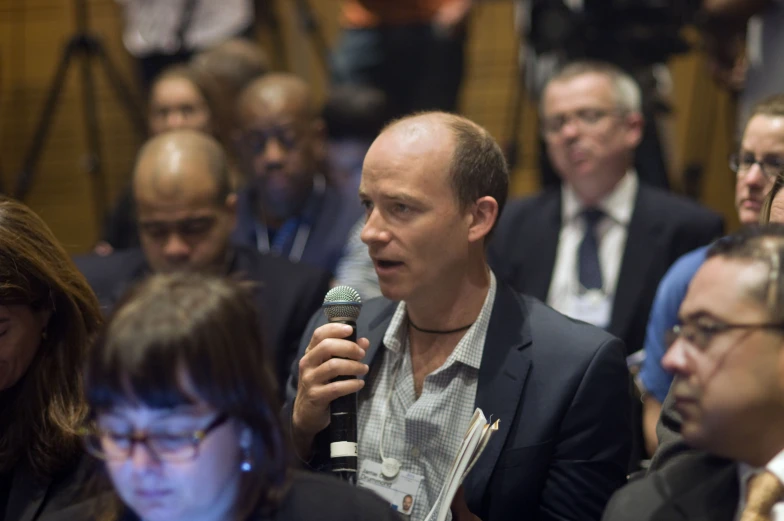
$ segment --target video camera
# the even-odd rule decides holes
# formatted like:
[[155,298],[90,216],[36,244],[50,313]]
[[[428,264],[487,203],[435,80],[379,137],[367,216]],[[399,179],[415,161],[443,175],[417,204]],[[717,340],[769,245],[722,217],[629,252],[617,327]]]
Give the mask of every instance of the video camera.
[[681,28],[694,21],[699,7],[699,0],[584,0],[582,9],[578,11],[570,9],[562,0],[532,0],[531,19],[528,42],[538,54],[556,51],[567,61],[586,59],[607,61],[627,69],[664,62],[672,55],[686,52],[690,47],[681,35]]

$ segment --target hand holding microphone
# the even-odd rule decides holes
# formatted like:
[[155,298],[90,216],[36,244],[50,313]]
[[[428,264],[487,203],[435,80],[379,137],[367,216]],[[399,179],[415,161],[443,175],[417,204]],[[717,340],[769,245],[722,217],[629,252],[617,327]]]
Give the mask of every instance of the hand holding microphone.
[[315,436],[329,425],[333,470],[341,470],[344,478],[351,480],[356,474],[356,394],[365,384],[356,377],[367,373],[369,367],[361,362],[369,345],[366,338],[356,339],[356,319],[359,314],[360,301],[357,292],[345,286],[330,289],[325,300],[324,309],[330,323],[316,329],[300,362],[298,388],[293,410],[293,432],[298,451],[304,457],[309,454]]

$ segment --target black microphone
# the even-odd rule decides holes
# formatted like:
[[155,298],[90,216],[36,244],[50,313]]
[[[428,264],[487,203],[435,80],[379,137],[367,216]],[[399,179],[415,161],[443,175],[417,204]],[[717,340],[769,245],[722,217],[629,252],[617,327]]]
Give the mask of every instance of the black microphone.
[[[338,398],[331,402],[330,407],[331,420],[329,428],[330,442],[330,453],[332,469],[336,476],[353,484],[356,484],[358,454],[357,441],[357,392]],[[352,333],[345,338],[355,343],[357,339],[356,328],[356,321],[361,311],[361,300],[357,291],[347,286],[339,286],[332,289],[326,294],[323,305],[324,312],[329,322],[346,324],[352,326]],[[353,376],[339,376],[334,381],[352,379],[357,378]]]

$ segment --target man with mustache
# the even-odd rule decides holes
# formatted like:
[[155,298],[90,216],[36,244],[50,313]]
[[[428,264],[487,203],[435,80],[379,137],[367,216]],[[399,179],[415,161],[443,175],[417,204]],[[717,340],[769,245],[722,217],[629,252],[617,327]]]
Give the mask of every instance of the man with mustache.
[[293,262],[303,262],[333,273],[340,258],[350,230],[363,211],[355,194],[350,196],[326,184],[323,172],[326,148],[324,125],[315,108],[311,90],[305,82],[294,75],[278,73],[268,75],[249,84],[239,97],[237,108],[237,140],[249,177],[249,185],[238,194],[237,223],[233,238],[237,242],[287,258]]
[[784,403],[781,396],[784,377],[784,277],[782,261],[784,254],[784,226],[778,223],[759,227],[747,227],[711,246],[706,260],[693,278],[679,312],[679,324],[671,329],[672,342],[662,361],[666,370],[676,375],[670,394],[681,419],[681,434],[688,445],[702,450],[686,454],[645,478],[628,485],[614,496],[605,512],[604,521],[649,520],[773,521],[784,519]]
[[[759,102],[752,108],[751,115],[745,127],[738,151],[731,156],[729,165],[734,174],[735,190],[735,200],[739,221],[743,226],[759,223],[762,205],[776,178],[784,172],[784,95],[775,95]],[[690,281],[705,259],[707,247],[702,247],[687,254],[676,261],[661,280],[650,314],[644,345],[645,356],[639,376],[639,382],[644,391],[643,398],[643,427],[648,454],[653,454],[658,442],[655,429],[662,409],[662,405],[672,382],[672,376],[662,366],[661,361],[667,347],[665,337],[666,331],[677,324],[678,309],[685,296]]]
[[[562,180],[561,186],[509,204],[501,218],[491,251],[492,265],[501,278],[520,291],[541,299],[562,313],[604,328],[625,342],[629,354],[642,348],[649,313],[659,280],[674,261],[682,255],[722,235],[723,223],[718,215],[678,196],[641,184],[633,167],[634,151],[642,137],[643,120],[640,104],[640,89],[631,77],[613,65],[594,62],[577,62],[567,66],[549,81],[543,92],[540,110],[541,129],[551,161]],[[642,454],[642,436],[639,432],[637,456]]]

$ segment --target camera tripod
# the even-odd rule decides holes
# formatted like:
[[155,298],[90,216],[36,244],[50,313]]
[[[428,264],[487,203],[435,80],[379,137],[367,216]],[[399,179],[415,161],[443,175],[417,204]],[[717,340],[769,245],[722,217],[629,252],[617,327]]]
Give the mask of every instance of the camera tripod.
[[91,63],[96,57],[102,67],[116,96],[125,110],[130,121],[140,137],[144,136],[146,129],[146,123],[140,106],[109,57],[101,40],[97,37],[89,33],[86,0],[74,0],[74,6],[77,30],[65,45],[54,75],[49,86],[42,112],[34,130],[32,141],[24,157],[22,167],[17,177],[14,195],[18,200],[24,200],[33,185],[36,169],[48,136],[69,69],[76,59],[81,59],[80,68],[82,84],[83,115],[87,138],[87,152],[86,169],[92,181],[92,190],[95,210],[99,224],[105,216],[106,196],[106,184],[100,150],[99,127],[97,117],[95,93],[95,83]]

